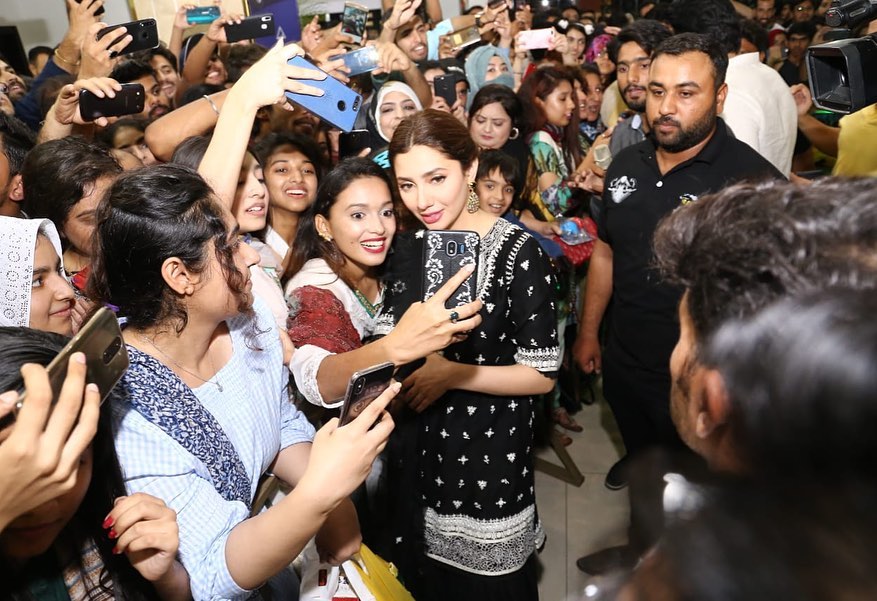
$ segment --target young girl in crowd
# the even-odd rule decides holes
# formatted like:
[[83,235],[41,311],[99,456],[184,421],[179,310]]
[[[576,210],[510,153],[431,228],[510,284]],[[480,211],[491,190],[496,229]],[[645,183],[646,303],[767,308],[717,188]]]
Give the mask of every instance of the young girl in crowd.
[[[430,230],[470,230],[480,237],[476,294],[484,303],[481,323],[470,323],[467,334],[440,354],[428,355],[426,363],[403,382],[409,412],[399,418],[406,424],[391,458],[391,497],[401,507],[393,507],[396,546],[393,557],[417,599],[534,599],[538,597],[535,552],[545,538],[535,508],[532,459],[533,397],[551,390],[558,360],[553,281],[546,258],[536,241],[517,227],[481,210],[474,189],[478,150],[465,127],[447,113],[429,110],[404,121],[395,132],[389,151],[403,203]],[[388,281],[388,304],[378,330],[389,331],[408,304],[417,299],[423,268],[418,247],[423,245],[423,231],[399,240]],[[449,322],[462,322],[466,315],[452,307],[445,310]]]
[[[351,556],[360,546],[355,514],[346,496],[361,483],[394,424],[381,410],[399,388],[392,387],[348,426],[338,429],[333,421],[318,434],[311,453],[312,428],[288,400],[287,375],[279,334],[269,310],[250,294],[249,267],[258,262],[258,254],[241,241],[231,213],[224,209],[201,177],[187,168],[169,165],[141,169],[120,177],[110,189],[97,214],[96,257],[92,282],[94,298],[114,304],[129,323],[125,331],[131,365],[121,384],[124,396],[112,406],[118,427],[116,443],[129,492],[152,492],[177,511],[180,530],[180,557],[190,575],[194,597],[245,598],[275,575],[285,575],[284,569],[318,530],[317,548],[337,563]],[[248,518],[259,478],[268,470],[293,487],[289,496],[253,518]],[[282,578],[271,582],[277,598],[288,598],[295,585]]]
[[262,167],[269,200],[269,223],[264,235],[264,241],[281,259],[284,266],[288,263],[291,248],[295,240],[301,215],[314,201],[324,166],[319,146],[311,139],[296,135],[273,133],[260,140],[255,149],[255,155]]
[[[47,445],[46,437],[58,436],[59,426],[72,430],[71,440],[92,441],[84,451],[65,460],[79,463],[69,485],[56,485],[43,502],[35,505],[0,528],[0,579],[3,583],[4,599],[68,599],[75,601],[90,599],[190,599],[188,575],[175,558],[179,543],[175,514],[159,499],[142,493],[126,497],[122,474],[114,447],[110,411],[103,411],[97,419],[99,393],[96,388],[85,390],[86,399],[82,413],[78,412],[86,375],[83,355],[72,357],[63,390],[39,445]],[[25,386],[29,394],[15,424],[0,430],[0,444],[22,434],[15,431],[40,426],[27,404],[40,404],[40,388],[47,391],[49,384],[44,375],[40,384],[40,366],[46,366],[64,346],[68,339],[64,336],[22,327],[1,328],[0,333],[0,390],[15,391]],[[74,419],[92,427],[82,429],[72,423]],[[72,420],[65,423],[56,422],[66,413]]]
[[21,173],[25,192],[24,210],[31,218],[48,218],[57,226],[63,245],[63,258],[66,271],[71,276],[85,269],[91,261],[92,250],[91,245],[94,226],[94,214],[99,201],[116,176],[121,172],[121,167],[107,150],[78,137],[73,136],[39,144],[27,156]]
[[0,270],[4,275],[0,285],[0,301],[2,305],[0,312],[0,326],[28,326],[41,330],[66,335],[72,334],[72,310],[75,303],[73,289],[66,278],[61,257],[61,243],[55,226],[47,219],[24,219],[0,216],[0,237],[3,241],[0,253]]

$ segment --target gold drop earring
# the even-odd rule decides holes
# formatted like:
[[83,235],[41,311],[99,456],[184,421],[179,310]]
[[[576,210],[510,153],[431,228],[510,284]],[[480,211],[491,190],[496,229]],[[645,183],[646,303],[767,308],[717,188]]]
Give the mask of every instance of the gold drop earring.
[[477,194],[475,190],[475,181],[470,181],[468,185],[469,186],[469,190],[467,198],[466,208],[469,213],[475,213],[479,210],[480,206],[480,202]]

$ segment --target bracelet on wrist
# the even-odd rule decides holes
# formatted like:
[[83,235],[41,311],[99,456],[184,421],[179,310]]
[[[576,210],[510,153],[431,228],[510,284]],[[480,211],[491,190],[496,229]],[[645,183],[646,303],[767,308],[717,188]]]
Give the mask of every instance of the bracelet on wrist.
[[74,62],[68,59],[61,55],[57,47],[53,52],[54,56],[61,62],[73,67],[77,67],[81,65],[81,60]]
[[220,110],[215,103],[212,98],[211,98],[207,95],[203,95],[203,97],[210,105],[213,110],[216,114],[218,117],[220,114]]

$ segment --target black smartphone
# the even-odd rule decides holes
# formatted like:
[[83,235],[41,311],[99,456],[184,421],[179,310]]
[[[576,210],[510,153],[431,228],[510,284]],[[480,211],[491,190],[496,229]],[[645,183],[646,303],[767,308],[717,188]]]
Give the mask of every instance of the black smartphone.
[[447,74],[435,77],[433,84],[435,95],[445,99],[449,107],[453,107],[453,106],[457,99],[456,86],[456,79],[454,75]]
[[100,98],[85,88],[79,92],[79,105],[82,118],[87,121],[93,121],[100,117],[111,117],[138,114],[144,110],[145,100],[145,89],[140,83],[124,83],[113,98],[106,97]]
[[129,34],[133,37],[132,41],[125,47],[117,50],[113,50],[115,43],[110,46],[110,57],[113,58],[117,56],[154,48],[159,45],[159,40],[156,19],[144,19],[107,27],[99,31],[96,39],[100,39],[121,27],[125,27],[128,35]]
[[392,383],[395,366],[392,362],[386,362],[354,373],[351,377],[344,397],[340,417],[340,426],[344,426],[353,420]]
[[[360,95],[330,75],[321,81],[315,80],[307,80],[306,84],[319,88],[324,92],[323,96],[313,96],[305,94],[286,92],[288,99],[300,105],[330,124],[345,132],[352,131],[357,115],[361,107],[362,99]],[[288,64],[308,69],[316,70],[320,69],[302,57],[296,56],[289,60]]]
[[244,40],[272,36],[276,34],[276,26],[273,14],[263,14],[245,18],[238,24],[232,23],[228,23],[224,25],[227,41],[232,43]]
[[[100,6],[95,12],[95,16],[99,16],[104,14],[105,10],[104,6]],[[77,3],[81,4],[83,0],[75,0],[78,2]],[[92,0],[87,0],[89,1],[89,5],[94,1]]]
[[[47,366],[48,377],[53,395],[53,404],[58,400],[67,372],[70,357],[78,351],[85,354],[87,370],[86,382],[96,384],[100,392],[102,404],[129,366],[128,354],[116,316],[109,309],[100,308]],[[26,391],[22,391],[11,413],[0,419],[0,429],[13,421],[26,400]]]
[[446,308],[451,309],[473,301],[477,296],[477,272],[480,238],[476,232],[445,230],[443,231],[427,231],[425,237],[423,264],[424,265],[423,280],[424,302],[432,297],[445,282],[460,271],[465,265],[475,265],[475,270],[457,289],[445,303]]
[[370,136],[368,130],[364,129],[359,129],[348,132],[341,132],[339,139],[339,159],[358,156],[361,151],[369,147]]
[[350,36],[355,43],[360,44],[365,34],[366,26],[368,16],[368,7],[349,1],[344,3],[341,25],[341,33]]

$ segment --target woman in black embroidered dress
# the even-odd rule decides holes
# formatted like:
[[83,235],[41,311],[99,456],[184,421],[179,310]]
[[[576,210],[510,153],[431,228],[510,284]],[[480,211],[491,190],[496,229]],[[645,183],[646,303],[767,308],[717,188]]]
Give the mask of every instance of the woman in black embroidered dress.
[[[442,354],[432,354],[424,365],[402,383],[408,406],[391,460],[397,478],[391,481],[391,497],[411,501],[399,509],[393,556],[417,599],[538,599],[534,554],[545,538],[535,508],[532,456],[533,396],[551,391],[558,364],[554,279],[540,245],[519,227],[480,210],[472,186],[477,168],[477,148],[464,127],[448,114],[429,109],[402,122],[390,144],[390,155],[402,199],[408,208],[429,230],[470,230],[481,236],[477,292],[484,303],[483,321]],[[388,330],[409,303],[418,300],[418,282],[422,281],[422,231],[399,239],[390,272],[386,313],[380,326]],[[449,320],[458,317],[450,309]]]

